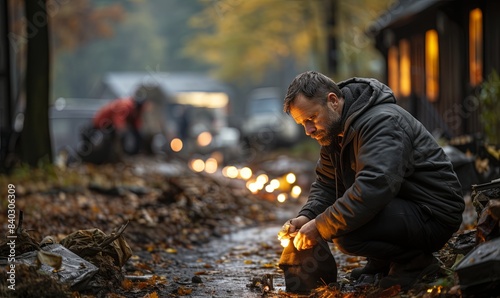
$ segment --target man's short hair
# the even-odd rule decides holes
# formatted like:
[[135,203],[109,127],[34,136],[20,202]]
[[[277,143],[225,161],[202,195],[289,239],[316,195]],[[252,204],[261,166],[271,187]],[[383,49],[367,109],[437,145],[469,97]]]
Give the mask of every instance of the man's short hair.
[[326,105],[327,94],[331,92],[335,93],[340,98],[342,98],[342,92],[334,81],[325,75],[315,71],[306,71],[296,76],[289,86],[284,101],[284,111],[289,114],[290,106],[299,94],[303,94],[307,98],[311,100],[317,100]]

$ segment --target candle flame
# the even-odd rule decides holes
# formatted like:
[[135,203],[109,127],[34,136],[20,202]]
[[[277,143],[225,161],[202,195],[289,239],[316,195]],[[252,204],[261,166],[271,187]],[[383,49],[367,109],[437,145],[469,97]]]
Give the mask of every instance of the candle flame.
[[280,239],[281,242],[281,246],[285,248],[288,247],[289,243],[290,245],[290,238],[284,238]]
[[279,239],[283,248],[284,246],[284,248],[288,246],[291,240],[289,234],[290,224],[286,223],[278,233],[278,241]]

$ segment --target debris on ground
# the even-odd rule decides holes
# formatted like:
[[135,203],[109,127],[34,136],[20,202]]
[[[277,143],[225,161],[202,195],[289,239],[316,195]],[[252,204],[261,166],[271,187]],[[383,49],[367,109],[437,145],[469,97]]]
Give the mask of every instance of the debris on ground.
[[[276,212],[282,205],[254,194],[238,183],[191,171],[184,167],[161,165],[163,172],[149,165],[140,168],[128,164],[100,165],[81,165],[76,168],[35,170],[10,176],[8,183],[15,185],[17,215],[21,220],[17,226],[15,255],[19,258],[25,253],[36,251],[35,261],[16,265],[16,297],[138,297],[233,297],[239,295],[232,289],[239,287],[258,297],[300,297],[294,294],[285,292],[284,272],[278,265],[282,249],[276,236],[270,242],[257,242],[263,235],[252,235],[252,245],[229,246],[219,254],[204,250],[204,245],[217,241],[216,246],[237,245],[225,237],[243,229],[274,223],[278,220]],[[464,224],[459,232],[435,255],[441,263],[441,271],[428,277],[405,294],[398,287],[382,290],[368,283],[357,284],[348,278],[352,269],[365,265],[367,259],[343,255],[330,243],[338,268],[337,282],[322,285],[303,297],[460,297],[468,283],[473,284],[476,276],[468,274],[466,266],[457,266],[484,243],[492,243],[498,239],[498,225],[489,225],[490,229],[482,229],[473,222],[483,214],[496,214],[497,206],[489,193],[481,190],[481,196],[474,193],[468,198],[467,209],[475,214],[464,214]],[[55,248],[66,248],[82,260],[80,269],[92,269],[92,265],[99,269],[87,281],[84,291],[69,283],[62,283],[53,276],[64,272],[65,260]],[[8,271],[0,267],[0,297],[8,297]],[[0,215],[0,234],[8,231],[6,214]],[[0,257],[10,254],[10,247],[0,246]],[[274,165],[268,169],[279,170],[280,175],[289,171]],[[234,276],[230,266],[237,267],[239,276]],[[287,162],[280,160],[278,165],[289,166]],[[216,285],[227,285],[227,291]]]
[[[36,169],[19,177],[11,176],[9,184],[15,185],[16,194],[15,209],[20,220],[16,230],[17,234],[15,253],[18,262],[15,269],[23,268],[28,277],[21,278],[21,273],[16,270],[16,288],[29,287],[53,274],[63,285],[54,290],[65,292],[67,297],[74,290],[101,298],[110,293],[155,286],[164,281],[155,274],[143,280],[125,278],[123,267],[132,256],[133,252],[142,251],[150,252],[163,251],[174,253],[180,248],[190,248],[246,227],[275,220],[275,203],[258,198],[245,189],[233,188],[214,178],[182,168],[170,176],[156,171],[138,171],[135,166],[124,164],[98,166],[84,165],[74,168],[44,170]],[[2,266],[7,264],[7,257],[11,251],[7,239],[0,239],[0,258],[5,258]],[[8,231],[6,213],[0,215],[2,235]],[[1,292],[7,289],[5,272],[0,270],[2,277],[0,284]],[[79,276],[83,280],[64,278],[65,273]],[[81,258],[81,268],[72,268],[77,257]],[[58,268],[52,268],[48,264],[57,260],[61,263]],[[66,297],[62,294],[42,296],[38,293],[35,297]],[[187,294],[187,288],[179,287],[177,292]],[[31,297],[26,291],[16,291],[25,295],[17,297]],[[92,272],[90,280],[85,279],[84,273]],[[102,231],[115,231],[108,235]],[[96,273],[92,266],[99,268]],[[85,282],[85,287],[74,286],[81,285]],[[122,226],[117,231],[113,228]]]

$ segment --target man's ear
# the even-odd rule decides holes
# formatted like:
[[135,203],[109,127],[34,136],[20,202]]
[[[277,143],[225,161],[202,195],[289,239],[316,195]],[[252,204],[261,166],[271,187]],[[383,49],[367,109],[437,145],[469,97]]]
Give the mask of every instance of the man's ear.
[[335,93],[331,92],[329,92],[327,98],[327,102],[331,104],[336,108],[338,107],[339,103],[339,99],[337,95]]

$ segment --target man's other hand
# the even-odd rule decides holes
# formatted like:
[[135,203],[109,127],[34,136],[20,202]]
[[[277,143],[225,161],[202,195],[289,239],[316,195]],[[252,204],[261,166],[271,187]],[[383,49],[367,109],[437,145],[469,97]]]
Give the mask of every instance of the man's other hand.
[[297,232],[293,241],[295,247],[298,251],[309,249],[315,246],[318,242],[319,237],[321,237],[318,230],[317,231],[315,220],[309,221],[301,226],[299,231]]

